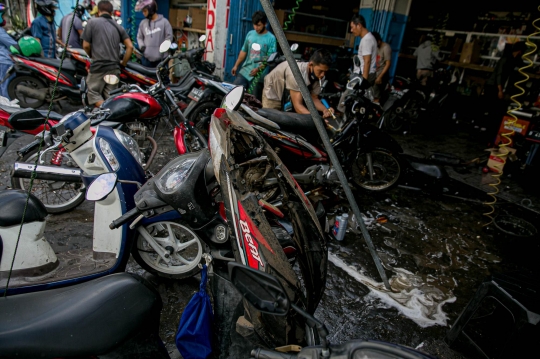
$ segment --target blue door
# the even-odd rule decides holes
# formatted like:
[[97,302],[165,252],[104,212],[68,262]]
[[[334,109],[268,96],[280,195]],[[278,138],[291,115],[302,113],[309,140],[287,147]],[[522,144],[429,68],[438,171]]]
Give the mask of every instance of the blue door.
[[226,59],[224,79],[227,82],[233,82],[234,78],[230,72],[236,61],[246,36],[249,31],[253,29],[251,18],[255,11],[262,10],[262,6],[259,0],[231,0],[230,5],[229,24],[226,48]]

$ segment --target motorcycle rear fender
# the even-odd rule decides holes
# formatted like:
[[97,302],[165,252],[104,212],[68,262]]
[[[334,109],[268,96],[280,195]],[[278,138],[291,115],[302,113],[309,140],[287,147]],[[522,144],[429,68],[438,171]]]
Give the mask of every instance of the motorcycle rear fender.
[[369,150],[379,148],[383,148],[389,150],[394,153],[403,153],[403,150],[396,140],[387,133],[372,125],[368,124],[361,124],[359,127],[359,137],[358,148],[361,148],[365,150]]
[[35,69],[23,63],[15,63],[13,67],[13,71],[18,75],[25,75],[27,76],[37,75],[41,74]]

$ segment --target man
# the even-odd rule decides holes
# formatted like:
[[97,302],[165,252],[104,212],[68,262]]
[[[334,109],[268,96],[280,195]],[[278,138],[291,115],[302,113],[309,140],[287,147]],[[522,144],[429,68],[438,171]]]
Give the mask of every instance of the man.
[[[358,53],[354,60],[354,69],[352,77],[361,76],[372,85],[374,84],[376,77],[376,69],[377,43],[375,37],[366,29],[366,22],[363,16],[358,14],[353,16],[350,22],[350,30],[353,35],[361,37]],[[345,90],[339,101],[338,111],[345,113],[345,100],[350,93],[350,90]]]
[[[267,22],[267,18],[265,13],[261,11],[256,11],[252,17],[252,22],[254,30],[248,32],[241,51],[235,64],[231,71],[232,75],[236,77],[234,84],[243,86],[248,89],[252,81],[259,71],[264,71],[265,67],[262,62],[258,63],[254,61],[265,59],[264,58],[277,51],[276,44],[276,39],[274,35],[267,30],[266,26]],[[260,52],[251,48],[254,43],[259,44],[261,48]],[[237,68],[243,63],[239,73]],[[259,83],[263,80],[261,77]]]
[[389,74],[389,70],[391,63],[391,57],[392,51],[390,45],[382,41],[381,35],[377,32],[372,33],[376,40],[378,49],[377,53],[376,66],[376,76],[375,83],[373,87],[374,102],[379,102],[380,96],[387,86]]
[[432,35],[431,34],[427,35],[422,35],[420,39],[420,44],[415,51],[413,55],[417,57],[417,78],[420,82],[422,86],[426,86],[429,78],[433,77],[433,66],[436,62],[441,60],[441,58],[438,51],[433,51],[433,48],[431,40]]
[[[8,70],[13,64],[11,57],[10,46],[17,46],[17,42],[6,32],[4,28],[6,21],[3,17],[7,8],[4,3],[0,3],[0,71],[0,81],[2,81],[6,75]],[[15,73],[14,73],[0,85],[0,96],[4,97],[10,100],[7,89],[9,83],[14,76],[15,78]]]
[[74,10],[74,12],[66,15],[61,21],[60,26],[58,29],[58,36],[61,40],[62,46],[66,43],[70,27],[73,19],[73,26],[71,30],[69,41],[67,45],[73,48],[81,48],[81,40],[80,38],[83,32],[82,18],[85,12],[85,8],[81,5],[78,5]]
[[168,20],[161,15],[157,15],[157,3],[152,0],[139,0],[135,6],[136,11],[141,11],[146,19],[142,20],[139,27],[137,37],[137,41],[139,48],[143,54],[141,61],[143,66],[154,68],[158,65],[167,54],[160,54],[159,49],[160,45],[166,40],[172,41],[173,37],[173,33],[172,28]]
[[56,37],[56,27],[54,21],[54,17],[57,6],[57,2],[54,0],[35,0],[37,10],[41,16],[39,16],[32,22],[31,29],[32,36],[36,38],[41,44],[43,51],[43,56],[47,58],[55,58],[55,53],[56,51],[55,44],[60,42]]
[[[121,27],[112,19],[113,5],[108,0],[103,0],[98,3],[98,17],[89,20],[82,35],[83,43],[83,48],[88,55],[93,60],[86,80],[88,88],[88,98],[89,104],[99,107],[108,96],[109,92],[117,87],[117,85],[111,85],[106,83],[103,79],[105,75],[119,75],[120,71],[120,65],[126,66],[133,52],[133,45],[126,31]],[[126,50],[122,62],[119,61],[119,46],[122,42],[125,46]]]
[[[298,85],[287,62],[283,62],[267,75],[264,81],[264,88],[262,98],[263,108],[270,108],[282,110],[283,106],[282,102],[286,89],[290,92],[291,101],[295,112],[301,114],[309,114],[310,112],[305,105]],[[316,108],[323,113],[324,118],[330,117],[334,111],[332,108],[326,109],[318,97],[325,74],[329,70],[332,60],[331,54],[325,50],[317,50],[311,57],[309,62],[303,62],[297,63],[306,85],[310,91],[314,103]]]

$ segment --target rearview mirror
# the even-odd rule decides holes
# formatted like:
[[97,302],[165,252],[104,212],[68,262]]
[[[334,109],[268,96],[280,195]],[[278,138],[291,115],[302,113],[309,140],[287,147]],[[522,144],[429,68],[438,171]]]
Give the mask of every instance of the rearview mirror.
[[201,35],[199,38],[199,42],[204,42],[206,39],[207,38],[206,35],[202,34],[204,35]]
[[120,80],[118,76],[109,74],[104,76],[103,79],[106,83],[110,85],[114,85],[118,84]]
[[286,293],[282,285],[276,277],[234,262],[228,262],[229,277],[232,283],[245,299],[259,311],[263,313],[280,316],[286,316],[289,310],[290,303]]
[[166,40],[160,45],[159,50],[159,52],[162,53],[166,53],[169,49],[171,45],[171,41],[170,40]]
[[354,90],[357,86],[363,82],[363,81],[362,77],[355,77],[349,81],[346,86],[348,90]]
[[236,86],[225,96],[222,102],[221,107],[227,109],[235,111],[239,108],[242,103],[244,95],[244,87],[242,86]]
[[296,51],[297,50],[299,46],[298,43],[293,43],[295,44],[292,44],[290,48],[292,52]]
[[257,43],[253,43],[252,46],[251,46],[254,51],[260,51],[261,49],[261,45]]
[[87,190],[86,195],[86,199],[90,201],[98,201],[102,200],[108,196],[112,192],[116,185],[117,181],[117,177],[116,173],[105,173],[97,177],[90,185]]

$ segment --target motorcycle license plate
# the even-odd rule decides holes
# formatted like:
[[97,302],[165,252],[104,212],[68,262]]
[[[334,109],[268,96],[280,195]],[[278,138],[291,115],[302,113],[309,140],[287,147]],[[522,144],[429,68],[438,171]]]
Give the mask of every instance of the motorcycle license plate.
[[188,95],[188,97],[194,101],[198,102],[202,96],[203,94],[203,90],[197,89],[198,88],[193,88]]

